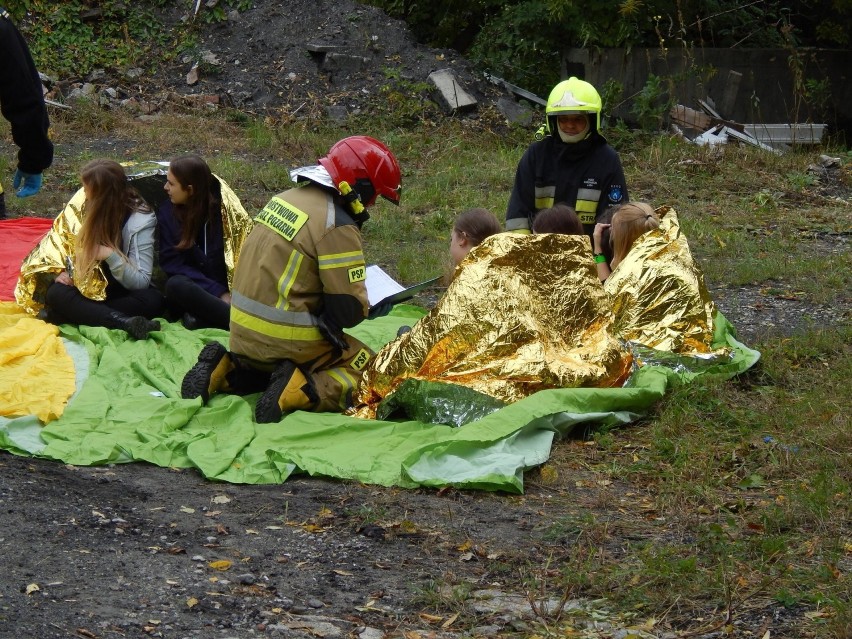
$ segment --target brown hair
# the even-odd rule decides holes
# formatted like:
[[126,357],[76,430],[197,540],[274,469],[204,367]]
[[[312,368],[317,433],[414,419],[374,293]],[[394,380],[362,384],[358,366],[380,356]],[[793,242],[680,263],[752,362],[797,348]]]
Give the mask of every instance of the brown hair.
[[659,228],[660,221],[655,211],[647,202],[632,202],[620,206],[613,210],[610,234],[613,251],[612,268],[622,261],[638,237],[649,231]]
[[221,205],[220,186],[206,162],[198,155],[190,154],[175,158],[170,162],[169,169],[184,190],[193,187],[186,204],[174,205],[175,216],[181,227],[181,238],[176,248],[182,250],[188,249],[194,245],[199,230],[205,222],[212,221],[215,215],[221,215]]
[[494,214],[488,210],[483,208],[472,208],[461,213],[456,219],[453,228],[457,233],[466,237],[472,246],[477,246],[486,238],[502,231],[501,225]]
[[122,246],[122,229],[131,211],[148,208],[137,192],[129,184],[123,167],[115,161],[106,159],[96,159],[91,161],[82,168],[80,178],[88,194],[84,206],[81,227],[76,239],[76,250],[75,267],[80,274],[88,273],[95,265],[95,253],[100,245],[104,245],[123,255]]
[[580,235],[584,234],[584,229],[574,208],[564,203],[557,203],[556,205],[538,212],[534,219],[532,229],[535,234],[545,233],[557,233],[571,235]]

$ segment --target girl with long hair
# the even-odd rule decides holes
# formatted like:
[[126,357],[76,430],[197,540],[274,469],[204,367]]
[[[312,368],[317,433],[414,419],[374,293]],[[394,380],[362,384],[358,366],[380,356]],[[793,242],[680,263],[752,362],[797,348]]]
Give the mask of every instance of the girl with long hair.
[[[635,241],[646,232],[659,228],[660,224],[659,218],[652,206],[644,202],[632,202],[613,209],[611,223],[596,223],[593,235],[593,251],[599,278],[604,282],[611,273],[626,256]],[[604,244],[607,230],[609,234],[612,258],[610,262],[607,262]]]
[[159,231],[159,264],[168,277],[165,286],[166,301],[171,311],[182,318],[185,328],[208,327],[229,329],[230,302],[231,296],[228,285],[222,212],[221,185],[204,160],[197,155],[190,154],[175,158],[170,163],[164,188],[168,196],[157,212]]
[[[161,330],[159,322],[153,320],[162,310],[162,294],[151,286],[154,261],[156,218],[137,192],[129,184],[123,168],[117,162],[106,159],[96,159],[83,166],[80,176],[86,198],[83,210],[81,226],[74,243],[74,256],[69,261],[73,268],[59,274],[46,291],[45,316],[51,322],[105,327],[124,330],[134,339],[146,339],[151,331]],[[107,280],[105,301],[91,300],[83,295],[74,282],[83,282],[99,265]]]

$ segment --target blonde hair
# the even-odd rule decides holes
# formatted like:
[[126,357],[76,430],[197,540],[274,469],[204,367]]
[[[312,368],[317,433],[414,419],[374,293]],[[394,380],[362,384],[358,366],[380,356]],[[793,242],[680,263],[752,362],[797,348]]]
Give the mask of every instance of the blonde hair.
[[100,245],[104,245],[123,255],[122,246],[122,229],[131,210],[147,207],[138,194],[129,184],[123,167],[115,161],[106,159],[95,159],[84,166],[80,174],[81,181],[86,189],[87,194],[81,227],[76,239],[75,268],[82,275],[94,268],[96,260],[95,255]]
[[659,228],[660,221],[656,213],[649,203],[642,202],[630,202],[614,209],[611,222],[610,239],[613,251],[612,267],[614,268],[625,258],[635,241],[646,232]]

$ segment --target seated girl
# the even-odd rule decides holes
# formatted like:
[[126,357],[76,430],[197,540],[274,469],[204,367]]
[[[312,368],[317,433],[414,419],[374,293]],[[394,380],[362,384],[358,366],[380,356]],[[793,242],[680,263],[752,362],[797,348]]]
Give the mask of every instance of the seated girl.
[[450,249],[458,263],[452,282],[438,304],[410,330],[382,348],[365,369],[360,389],[358,417],[373,417],[379,404],[409,378],[463,386],[507,404],[547,388],[620,386],[630,373],[632,358],[612,333],[609,301],[596,276],[587,237],[552,233],[527,235],[500,233],[489,236],[465,256]]
[[169,197],[161,205],[157,213],[159,229],[159,265],[168,277],[165,286],[166,301],[171,311],[181,318],[185,328],[210,327],[228,329],[230,310],[229,270],[226,261],[226,245],[222,209],[221,185],[204,160],[196,155],[187,155],[171,160],[164,188]]
[[[129,186],[124,169],[115,161],[96,158],[82,169],[80,176],[85,197],[81,212],[81,223],[69,251],[64,254],[68,269],[59,273],[46,290],[42,317],[53,323],[65,323],[121,329],[137,340],[146,339],[151,331],[160,330],[160,323],[152,319],[162,314],[163,295],[151,285],[154,262],[156,218],[135,189]],[[88,296],[83,293],[94,289],[93,280],[105,279],[105,291],[99,295]],[[50,234],[42,242],[50,241]]]
[[453,268],[457,267],[470,251],[474,247],[479,245],[484,239],[498,233],[502,232],[502,227],[494,214],[484,208],[472,208],[461,213],[457,218],[451,231],[450,254]]
[[690,355],[711,353],[716,308],[707,290],[701,270],[693,259],[686,239],[681,233],[676,212],[668,206],[655,210],[645,202],[632,202],[615,208],[610,225],[597,224],[594,231],[595,253],[601,252],[600,239],[604,230],[609,227],[613,255],[611,266],[603,262],[596,263],[598,274],[612,300],[616,333],[624,339],[658,350]]
[[558,233],[572,235],[580,235],[584,234],[583,227],[574,208],[564,203],[558,203],[552,207],[541,211],[537,213],[533,221],[532,232],[537,234],[548,233]]

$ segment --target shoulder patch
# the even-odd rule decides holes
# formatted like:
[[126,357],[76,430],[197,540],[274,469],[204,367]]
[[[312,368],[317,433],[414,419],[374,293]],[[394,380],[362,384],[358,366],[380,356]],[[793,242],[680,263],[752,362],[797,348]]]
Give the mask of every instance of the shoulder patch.
[[291,204],[277,197],[273,197],[257,215],[255,221],[264,225],[283,236],[286,240],[291,241],[308,220],[308,215]]
[[612,204],[616,204],[620,203],[623,199],[623,189],[621,185],[612,185],[609,190],[607,196],[608,201]]

